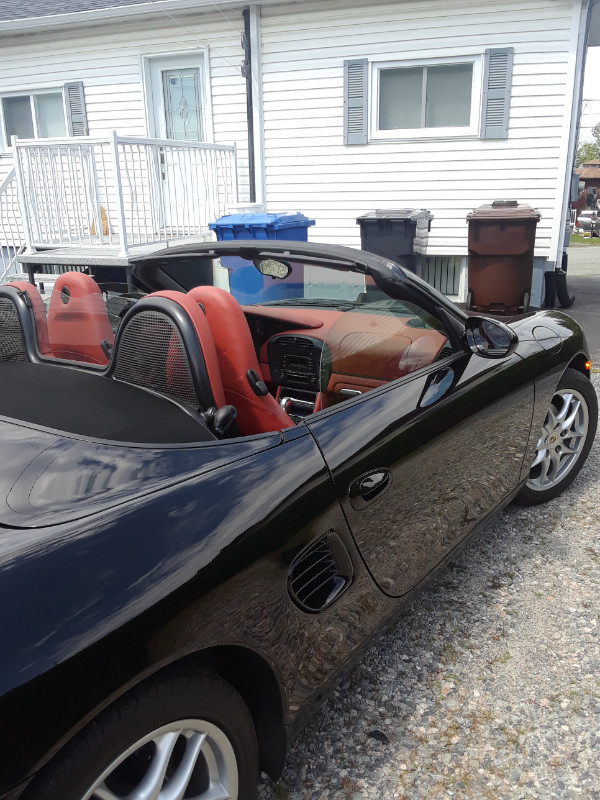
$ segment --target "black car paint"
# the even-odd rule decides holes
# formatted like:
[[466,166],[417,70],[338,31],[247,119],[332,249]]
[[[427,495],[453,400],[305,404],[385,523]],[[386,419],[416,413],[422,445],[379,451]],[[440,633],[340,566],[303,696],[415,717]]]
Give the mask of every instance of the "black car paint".
[[[49,601],[40,609],[33,596],[7,623],[3,637],[5,652],[0,687],[3,696],[2,717],[5,765],[5,785],[38,768],[40,755],[59,743],[120,692],[170,662],[203,648],[246,648],[260,655],[273,671],[285,699],[280,721],[288,724],[297,711],[344,662],[361,640],[375,629],[386,605],[361,567],[322,458],[308,431],[276,446],[168,489],[97,516],[84,528],[84,520],[47,529],[1,532],[0,552],[7,557],[0,577],[0,603],[6,608],[25,581]],[[298,549],[330,529],[346,542],[356,567],[352,593],[323,614],[307,617],[292,604],[287,594],[287,569]],[[14,536],[22,537],[17,549]]]
[[[533,409],[533,383],[528,377],[523,360],[515,354],[503,363],[462,354],[429,371],[452,370],[455,378],[439,401],[424,408],[418,407],[429,376],[421,371],[377,392],[370,392],[338,410],[308,423],[320,446],[335,481],[338,494],[359,549],[381,589],[392,596],[405,595],[481,519],[502,502],[518,485],[522,462],[527,447]],[[357,476],[375,469],[390,469],[393,478],[375,501],[357,512],[348,501],[348,490]],[[510,405],[514,447],[506,447],[505,414]],[[470,469],[458,469],[456,453],[468,454]],[[375,530],[386,530],[386,536],[372,536]],[[423,513],[423,508],[431,508],[432,514]]]
[[[585,343],[577,325],[556,312],[545,312],[512,322],[519,337],[519,351],[502,363],[471,354],[466,348],[422,373],[321,414],[285,433],[191,447],[142,448],[87,441],[46,431],[38,439],[30,425],[31,446],[25,454],[20,437],[3,439],[3,464],[12,468],[0,471],[0,608],[4,609],[0,677],[0,796],[17,797],[22,784],[104,707],[147,676],[197,652],[209,652],[216,662],[228,663],[232,682],[236,677],[228,652],[255,665],[266,691],[261,709],[248,697],[263,744],[262,761],[276,774],[286,748],[283,734],[277,747],[268,730],[293,731],[343,668],[419,586],[458,549],[489,514],[509,501],[526,477],[536,443],[535,436],[561,373],[570,362],[585,360]],[[436,557],[407,569],[407,579],[400,588],[389,587],[390,576],[375,574],[382,527],[391,525],[383,506],[404,485],[403,476],[438,461],[443,472],[425,486],[426,507],[412,512]],[[288,567],[301,548],[331,529],[346,545],[355,570],[352,585],[332,607],[317,615],[304,614],[291,601],[286,590]],[[483,457],[483,470],[460,442],[482,445],[480,423],[497,432],[515,414],[515,395],[523,433],[508,478],[471,520],[461,498],[445,531],[432,522],[445,498],[443,480],[467,462],[469,470],[452,491],[465,490],[481,504],[490,485],[492,464]],[[413,277],[373,256],[372,276],[392,295],[399,287],[427,309],[445,309],[458,343],[465,315]],[[360,513],[348,508],[347,491],[355,478],[381,468],[391,471],[390,488]],[[451,370],[454,378],[434,404],[419,405],[436,370]],[[533,332],[541,326],[557,332],[561,342],[546,350]],[[427,445],[421,449],[407,425],[416,420]],[[409,394],[411,411],[398,420],[398,401]],[[48,446],[57,448],[57,460],[45,458],[41,452]],[[355,424],[366,401],[376,408]],[[396,513],[404,513],[401,494],[396,494]],[[414,546],[416,542],[399,537],[394,545]],[[530,435],[524,436],[525,420],[532,420]],[[374,581],[364,562],[369,565],[384,591]],[[24,598],[22,586],[35,587]],[[103,491],[97,492],[100,471]],[[417,444],[416,457],[407,454]]]

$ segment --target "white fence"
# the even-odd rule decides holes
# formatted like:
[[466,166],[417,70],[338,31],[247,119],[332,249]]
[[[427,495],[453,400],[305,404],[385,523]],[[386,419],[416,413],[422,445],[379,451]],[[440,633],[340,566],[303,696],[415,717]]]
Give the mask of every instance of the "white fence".
[[123,255],[135,247],[163,243],[175,239],[208,236],[208,224],[226,213],[227,206],[237,201],[237,172],[235,147],[163,140],[120,137],[114,133],[108,138],[79,137],[68,139],[14,140],[15,170],[24,212],[23,225],[26,244],[31,248],[60,247],[113,246]]
[[0,186],[0,284],[12,274],[18,273],[20,269],[16,257],[25,248],[25,236],[19,201],[15,170],[12,169]]
[[570,223],[571,231],[572,233],[576,225],[577,215],[577,209],[570,209]]

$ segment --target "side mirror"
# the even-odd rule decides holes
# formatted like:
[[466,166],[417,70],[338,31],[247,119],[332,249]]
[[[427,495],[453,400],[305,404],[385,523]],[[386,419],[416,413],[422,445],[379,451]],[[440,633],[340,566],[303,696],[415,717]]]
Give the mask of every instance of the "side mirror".
[[503,358],[514,352],[518,343],[518,338],[515,332],[507,325],[499,321],[483,317],[472,316],[468,319],[465,326],[465,333],[467,344],[471,351],[477,355],[487,358]]

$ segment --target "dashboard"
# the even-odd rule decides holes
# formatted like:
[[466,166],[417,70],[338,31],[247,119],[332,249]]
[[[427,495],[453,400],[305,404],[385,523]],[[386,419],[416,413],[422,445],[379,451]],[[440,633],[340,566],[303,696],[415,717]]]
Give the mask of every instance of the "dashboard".
[[291,418],[301,417],[390,382],[452,353],[445,335],[415,315],[386,313],[386,309],[356,308],[349,314],[347,309],[255,305],[243,307],[249,325],[263,377],[270,390]]

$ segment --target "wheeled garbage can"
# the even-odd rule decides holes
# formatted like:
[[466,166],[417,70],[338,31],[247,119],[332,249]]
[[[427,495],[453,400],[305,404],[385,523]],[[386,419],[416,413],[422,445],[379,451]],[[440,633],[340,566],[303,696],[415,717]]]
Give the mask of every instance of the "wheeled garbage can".
[[360,225],[362,249],[389,259],[414,272],[417,266],[417,254],[425,254],[433,216],[428,210],[400,209],[386,209],[373,211],[357,218],[356,222]]
[[468,226],[468,286],[467,309],[496,314],[512,314],[529,311],[533,267],[536,226],[542,215],[528,204],[510,200],[483,205],[467,215]]
[[[259,213],[226,215],[209,224],[209,228],[215,232],[218,241],[249,240],[276,240],[307,241],[308,227],[314,225],[315,221],[307,218],[303,213]],[[231,294],[242,304],[251,304],[295,296],[304,296],[304,282],[303,265],[295,263],[291,264],[292,270],[284,284],[276,279],[261,274],[250,261],[234,256],[223,256],[220,264],[228,270]]]

